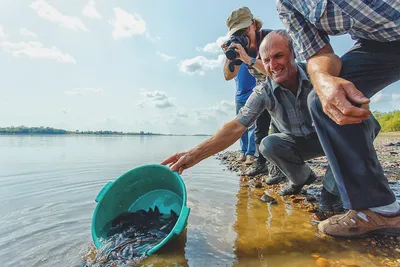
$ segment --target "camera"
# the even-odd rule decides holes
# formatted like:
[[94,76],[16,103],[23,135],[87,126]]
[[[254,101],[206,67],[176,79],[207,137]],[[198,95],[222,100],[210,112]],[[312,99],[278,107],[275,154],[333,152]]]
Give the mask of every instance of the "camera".
[[241,44],[242,47],[246,50],[247,50],[248,40],[246,36],[244,35],[236,36],[238,35],[232,35],[226,43],[225,43],[228,48],[225,53],[226,57],[230,60],[232,61],[236,59],[239,54],[236,52],[234,47],[231,46],[234,44]]

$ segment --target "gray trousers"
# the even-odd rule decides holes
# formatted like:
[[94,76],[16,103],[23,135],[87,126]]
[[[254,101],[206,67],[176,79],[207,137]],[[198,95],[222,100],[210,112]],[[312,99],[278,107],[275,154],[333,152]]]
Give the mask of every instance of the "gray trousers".
[[[286,176],[293,184],[298,185],[302,184],[307,180],[311,173],[311,169],[305,162],[305,161],[319,157],[325,156],[325,154],[320,141],[316,133],[312,134],[307,137],[299,137],[282,133],[276,133],[268,136],[263,139],[260,145],[260,153],[262,153],[266,159],[275,164]],[[323,180],[323,185],[327,191],[335,195],[340,196],[339,190],[329,164]],[[374,116],[371,116],[365,123],[368,129],[368,132],[372,140],[377,136],[381,128]]]
[[[307,137],[299,137],[282,133],[278,133],[276,134],[271,134],[263,139],[260,145],[260,151],[266,159],[275,164],[286,176],[293,184],[298,185],[302,184],[307,180],[311,173],[311,168],[304,162],[318,157],[325,156],[323,149],[316,133],[312,134],[306,138]],[[324,180],[327,185],[327,190],[338,195],[337,189],[335,187],[335,181],[329,166],[328,167]]]
[[[323,111],[321,103],[317,95],[312,91],[308,97],[308,105],[320,140],[331,167],[345,208],[358,210],[391,204],[395,201],[395,197],[389,186],[387,179],[380,164],[371,138],[369,134],[369,127],[366,120],[359,124],[353,124],[341,126],[332,121]],[[366,97],[370,98],[384,88],[400,79],[400,41],[386,43],[363,40],[359,40],[353,49],[342,57],[342,68],[340,76],[354,84]]]

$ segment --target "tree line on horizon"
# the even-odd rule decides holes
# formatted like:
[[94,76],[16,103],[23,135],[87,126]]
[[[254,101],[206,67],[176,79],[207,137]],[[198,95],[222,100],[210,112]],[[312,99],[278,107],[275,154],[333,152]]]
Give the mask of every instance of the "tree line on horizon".
[[[11,134],[84,134],[107,135],[173,135],[171,134],[166,134],[147,132],[142,131],[138,132],[133,132],[111,131],[106,130],[96,131],[68,131],[63,129],[59,129],[51,127],[32,127],[20,126],[16,127],[12,126],[10,127],[0,127],[0,135]],[[380,123],[382,128],[381,132],[393,132],[400,131],[400,110],[396,110],[389,112],[385,112],[373,111],[374,116]],[[195,134],[195,136],[208,136],[208,134]]]
[[381,131],[384,132],[393,132],[400,131],[400,110],[393,110],[395,111],[388,112],[384,112],[374,111],[373,114],[377,120],[378,120],[381,125],[382,129]]
[[163,135],[163,134],[147,132],[142,131],[138,132],[132,132],[112,131],[105,130],[97,131],[78,131],[80,130],[72,131],[68,131],[63,129],[59,129],[51,127],[32,127],[20,126],[16,127],[13,126],[9,127],[0,127],[0,134],[87,134],[110,135]]

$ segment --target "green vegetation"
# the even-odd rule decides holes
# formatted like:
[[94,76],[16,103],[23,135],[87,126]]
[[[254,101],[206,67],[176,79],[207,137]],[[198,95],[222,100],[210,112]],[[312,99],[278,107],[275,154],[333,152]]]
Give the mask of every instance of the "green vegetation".
[[160,134],[148,132],[144,132],[142,131],[137,133],[133,132],[127,132],[127,133],[115,131],[77,131],[79,130],[73,131],[69,131],[61,129],[58,129],[50,127],[33,127],[20,126],[16,127],[3,127],[5,128],[0,127],[0,135],[17,134],[84,134],[107,135],[164,135]]
[[400,131],[400,110],[397,110],[389,112],[386,113],[375,111],[373,113],[377,120],[378,120],[382,127],[382,132],[391,132]]
[[[0,135],[24,135],[47,134],[66,134],[99,135],[132,135],[145,136],[149,135],[154,136],[154,135],[159,136],[187,136],[184,134],[178,135],[168,134],[164,134],[148,132],[141,131],[139,132],[132,132],[110,131],[78,131],[80,130],[73,131],[69,131],[62,129],[58,129],[50,127],[33,127],[19,126],[17,127],[0,127]],[[196,134],[193,136],[208,136],[210,135],[204,134]]]
[[18,127],[9,127],[1,128],[0,126],[0,134],[64,134],[69,133],[65,130],[52,128],[50,127],[30,127],[20,126]]
[[[19,126],[17,127],[0,127],[0,135],[19,134],[75,134],[114,135],[173,135],[171,134],[163,134],[147,132],[142,131],[138,132],[131,132],[109,131],[69,131],[62,129],[58,129],[50,127],[33,127]],[[374,111],[373,113],[376,118],[382,126],[381,132],[400,132],[400,110],[396,110],[389,112],[384,112]],[[196,134],[193,136],[208,136],[210,135],[204,134]]]

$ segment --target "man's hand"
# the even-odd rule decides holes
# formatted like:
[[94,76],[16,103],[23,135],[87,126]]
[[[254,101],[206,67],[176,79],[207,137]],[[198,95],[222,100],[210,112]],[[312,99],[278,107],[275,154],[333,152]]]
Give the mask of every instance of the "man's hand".
[[160,163],[163,165],[169,165],[172,172],[173,171],[177,171],[180,175],[186,169],[187,169],[193,166],[199,162],[201,162],[199,158],[195,156],[195,153],[191,150],[190,150],[186,152],[180,152],[173,155],[168,158],[162,162]]
[[371,101],[363,95],[354,85],[353,83],[341,78],[332,76],[328,74],[319,72],[320,73],[315,73],[314,80],[314,87],[321,101],[324,112],[334,121],[339,125],[354,124],[360,123],[364,120],[368,119],[371,113],[368,109],[355,107],[349,101],[362,105],[367,104]]

